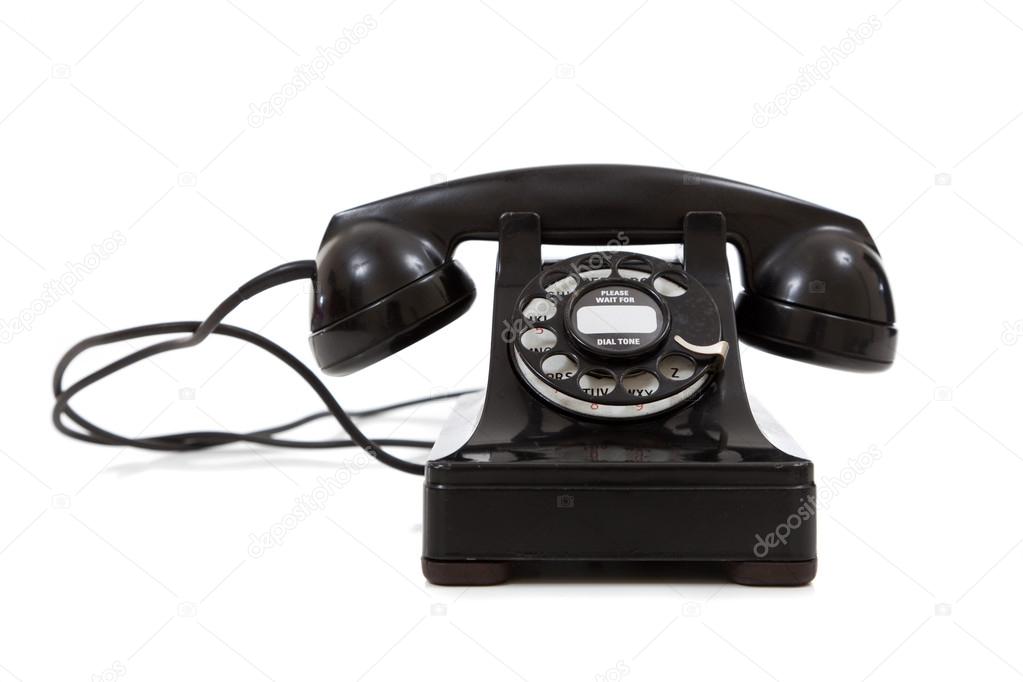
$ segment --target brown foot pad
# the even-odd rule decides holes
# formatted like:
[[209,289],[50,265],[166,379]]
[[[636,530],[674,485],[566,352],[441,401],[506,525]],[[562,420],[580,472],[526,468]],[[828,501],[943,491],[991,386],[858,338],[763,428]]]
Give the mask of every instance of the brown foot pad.
[[738,584],[754,586],[798,586],[808,584],[814,579],[817,569],[817,559],[803,561],[783,562],[765,561],[729,562],[725,567],[726,574],[730,580]]
[[511,565],[507,562],[467,561],[440,561],[423,558],[422,563],[423,574],[429,582],[437,585],[460,586],[479,586],[500,584],[508,580],[511,575]]

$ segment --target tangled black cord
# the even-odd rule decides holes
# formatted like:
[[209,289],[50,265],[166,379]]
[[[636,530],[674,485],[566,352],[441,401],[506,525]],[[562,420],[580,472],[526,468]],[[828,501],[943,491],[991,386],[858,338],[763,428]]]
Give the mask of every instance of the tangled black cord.
[[[55,402],[52,414],[54,424],[59,431],[78,440],[106,445],[120,445],[160,451],[194,451],[237,442],[246,442],[290,448],[316,449],[358,446],[382,463],[405,472],[422,475],[425,466],[398,457],[383,450],[380,446],[429,448],[433,445],[431,441],[399,439],[369,439],[350,418],[369,416],[404,407],[457,397],[474,391],[456,391],[402,402],[348,414],[338,403],[324,383],[299,359],[266,337],[221,321],[245,300],[265,290],[288,282],[312,278],[315,274],[315,261],[307,260],[283,264],[252,279],[218,305],[205,320],[161,323],[130,328],[86,338],[67,351],[56,367],[53,380]],[[126,437],[104,429],[86,419],[69,406],[70,399],[86,388],[116,372],[152,356],[197,345],[213,334],[225,335],[250,343],[272,354],[301,376],[321,398],[328,409],[275,427],[246,433],[223,431],[197,431],[136,438]],[[76,357],[88,349],[138,338],[176,333],[189,335],[152,344],[104,366],[65,388],[63,382],[66,369]],[[277,435],[311,422],[333,416],[351,439],[305,441],[278,438]],[[74,429],[63,421],[65,416],[83,430]]]

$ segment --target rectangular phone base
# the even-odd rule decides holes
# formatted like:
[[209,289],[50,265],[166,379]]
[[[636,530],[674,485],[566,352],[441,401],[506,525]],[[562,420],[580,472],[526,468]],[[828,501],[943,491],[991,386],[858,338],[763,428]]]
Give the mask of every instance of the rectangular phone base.
[[574,465],[563,462],[488,464],[446,461],[430,462],[425,492],[423,573],[431,583],[445,585],[492,585],[515,578],[684,576],[712,572],[738,583],[752,585],[801,585],[812,581],[816,571],[816,535],[812,468],[808,461],[781,455],[761,462],[686,462],[673,465],[635,463]]

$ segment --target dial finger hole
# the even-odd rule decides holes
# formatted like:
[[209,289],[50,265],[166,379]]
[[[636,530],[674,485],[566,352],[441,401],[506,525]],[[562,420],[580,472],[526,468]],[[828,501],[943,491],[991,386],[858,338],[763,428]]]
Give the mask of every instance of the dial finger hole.
[[525,331],[520,338],[523,347],[532,352],[547,352],[553,348],[557,340],[557,338],[553,331],[542,327],[535,327]]
[[658,293],[668,297],[675,297],[683,295],[686,291],[686,287],[683,285],[678,276],[671,273],[660,274],[654,281],[653,286]]
[[578,369],[578,365],[576,361],[567,355],[558,353],[560,354],[554,354],[546,358],[541,365],[541,369],[548,378],[558,381],[568,379],[574,376]]
[[600,268],[585,270],[581,269],[579,272],[580,277],[585,281],[593,281],[609,277],[611,273],[611,269],[608,267],[602,267]]
[[592,253],[575,264],[576,271],[584,281],[591,281],[606,278],[611,275],[611,270],[610,263],[607,257],[598,253]]
[[684,381],[689,379],[695,374],[696,366],[693,360],[685,356],[676,354],[667,356],[661,360],[658,366],[658,371],[667,379],[671,381]]
[[653,373],[643,370],[635,370],[628,373],[622,380],[622,385],[625,391],[630,395],[637,397],[648,397],[653,395],[657,390],[659,386],[659,382],[657,378]]
[[645,261],[635,257],[623,259],[618,266],[618,274],[623,278],[638,281],[642,281],[647,280],[651,276],[652,270],[651,266]]
[[546,292],[555,296],[565,296],[571,293],[577,288],[578,284],[577,280],[571,275],[561,272],[553,272],[545,276],[543,280],[543,285]]
[[609,372],[605,370],[591,370],[580,377],[579,386],[583,392],[592,397],[597,398],[609,395],[614,390],[616,383],[614,376]]
[[527,321],[534,323],[545,321],[554,317],[557,311],[557,305],[552,301],[545,298],[536,297],[530,300],[523,309],[523,315]]

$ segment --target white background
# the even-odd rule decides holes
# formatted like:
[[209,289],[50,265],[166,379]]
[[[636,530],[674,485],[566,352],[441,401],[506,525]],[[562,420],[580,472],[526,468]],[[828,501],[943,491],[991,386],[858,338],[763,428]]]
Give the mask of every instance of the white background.
[[[1019,382],[1023,359],[1021,184],[1023,9],[1008,0],[937,3],[909,0],[855,3],[669,2],[572,3],[448,2],[277,3],[261,0],[0,4],[0,242],[3,336],[0,447],[0,680],[508,679],[903,679],[907,677],[1013,679],[1023,675],[1020,619],[1023,522]],[[814,460],[821,490],[840,478],[819,517],[820,574],[803,589],[755,589],[710,582],[523,583],[472,589],[433,587],[419,574],[421,481],[341,452],[306,453],[243,448],[186,457],[91,446],[60,437],[49,424],[51,371],[61,352],[85,335],[137,324],[199,317],[248,277],[285,260],[312,258],[330,215],[341,209],[440,180],[523,166],[583,162],[640,163],[713,173],[804,198],[864,219],[880,246],[894,289],[900,333],[899,361],[887,374],[857,375],[812,367],[742,348],[747,383]],[[207,428],[252,429],[320,409],[314,395],[284,368],[255,349],[218,338],[195,350],[143,364],[80,397],[78,407],[104,425],[129,435]],[[458,251],[479,286],[479,301],[464,318],[400,355],[330,385],[344,406],[363,407],[483,383],[495,246],[471,243]],[[307,286],[292,283],[247,303],[229,321],[260,330],[307,360]],[[316,80],[255,127],[250,107],[268,100],[348,29],[364,36]],[[249,539],[279,527],[301,497],[336,475],[348,482],[257,559]],[[371,434],[433,437],[448,407],[440,404],[367,422]],[[833,61],[830,76],[799,85],[800,75],[873,16],[876,30]],[[754,111],[793,87],[784,114],[754,125]],[[114,353],[97,352],[74,370],[75,376]],[[848,462],[872,450],[872,465],[853,472]],[[699,519],[650,519],[650,523],[700,523]],[[334,435],[325,423],[302,434]]]

